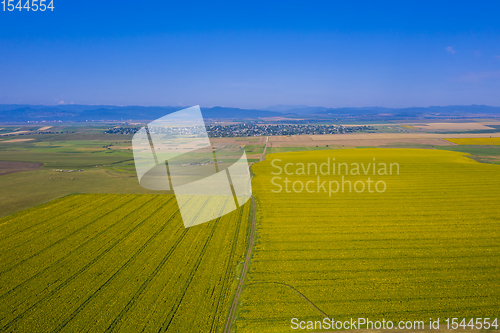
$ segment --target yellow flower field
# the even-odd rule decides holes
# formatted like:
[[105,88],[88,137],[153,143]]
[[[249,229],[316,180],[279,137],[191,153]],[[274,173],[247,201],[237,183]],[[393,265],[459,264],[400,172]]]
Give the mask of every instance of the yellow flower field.
[[[374,320],[424,320],[450,317],[485,318],[499,317],[500,308],[500,166],[479,163],[457,152],[413,149],[354,149],[271,154],[262,162],[254,165],[254,193],[257,203],[257,239],[236,325],[236,332],[292,332],[291,319],[322,321],[325,316],[339,320],[362,317]],[[378,164],[399,164],[399,174],[386,172]],[[333,161],[338,164],[346,163],[350,170],[343,167],[341,174],[332,175]],[[335,191],[344,181],[344,191],[330,192],[329,183]],[[314,174],[315,166],[323,166],[323,173]],[[379,181],[379,192],[373,187]],[[374,172],[371,163],[377,164]],[[326,164],[331,164],[329,174]],[[382,192],[382,182],[387,186]]]
[[492,137],[488,138],[446,138],[447,141],[460,145],[500,145],[500,137]]
[[86,194],[68,196],[0,219],[0,332],[222,332],[226,321],[228,308],[237,285],[236,275],[238,263],[242,261],[247,243],[249,203],[230,213],[210,222],[191,228],[184,228],[174,195],[155,195]]

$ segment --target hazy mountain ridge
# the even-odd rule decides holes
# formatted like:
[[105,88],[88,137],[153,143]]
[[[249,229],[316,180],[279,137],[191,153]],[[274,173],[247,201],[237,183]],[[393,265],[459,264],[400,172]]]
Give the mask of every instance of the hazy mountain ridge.
[[[264,110],[254,109],[246,109],[216,106],[211,108],[201,107],[202,112],[205,118],[212,119],[253,119],[279,117],[307,119],[354,120],[383,120],[443,118],[461,118],[500,117],[500,107],[484,106],[486,105],[416,107],[404,108],[365,107],[356,108],[352,107],[336,108],[297,106],[283,105],[277,105]],[[153,120],[184,108],[184,106],[167,106],[161,107],[97,105],[57,105],[53,106],[33,105],[12,105],[0,105],[0,122],[6,123],[36,121],[72,121],[76,122],[95,121],[110,121]],[[283,111],[271,111],[270,109]]]
[[[174,112],[186,108],[184,107],[170,107],[118,106],[95,106],[73,105],[51,106],[11,105],[0,105],[0,122],[53,121],[73,121],[77,122],[92,121],[116,121],[139,120],[153,120]],[[205,108],[201,107],[204,118],[217,119],[239,119],[284,116],[282,113],[269,111],[219,107]]]
[[289,109],[286,113],[325,115],[328,114],[359,114],[375,115],[378,114],[390,114],[396,116],[410,116],[410,117],[427,114],[441,114],[445,115],[462,114],[468,113],[473,114],[500,114],[500,107],[495,107],[483,105],[455,105],[453,106],[440,106],[420,107],[398,108],[374,107],[347,107],[337,108],[315,107],[310,107],[295,109]]

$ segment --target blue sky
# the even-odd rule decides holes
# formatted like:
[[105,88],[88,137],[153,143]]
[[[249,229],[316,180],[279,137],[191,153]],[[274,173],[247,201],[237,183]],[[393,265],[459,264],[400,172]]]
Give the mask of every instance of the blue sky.
[[54,0],[54,12],[0,12],[0,103],[53,105],[58,103],[136,105],[191,105],[257,108],[278,104],[304,104],[313,106],[342,107],[380,106],[391,107],[472,104],[500,105],[500,1],[471,2],[381,1],[202,1],[83,1]]

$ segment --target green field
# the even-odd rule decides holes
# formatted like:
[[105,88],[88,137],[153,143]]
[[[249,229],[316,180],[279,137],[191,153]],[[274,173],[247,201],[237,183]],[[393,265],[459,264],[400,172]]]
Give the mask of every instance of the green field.
[[78,140],[81,136],[73,135],[71,140],[65,140],[61,136],[57,141],[46,138],[31,141],[17,142],[0,141],[1,160],[6,161],[23,161],[44,163],[46,168],[86,168],[105,165],[115,165],[129,161],[133,161],[133,156],[132,151],[128,148],[131,144],[130,140],[120,140],[107,134],[108,140],[98,139],[92,140],[95,136],[89,134],[87,140]]
[[[131,148],[131,135],[125,135],[93,133],[102,127],[96,126],[88,128],[81,126],[70,127],[75,133],[63,134],[29,135],[9,137],[0,137],[0,161],[42,163],[42,167],[37,170],[3,175],[0,184],[0,217],[5,216],[66,195],[76,193],[144,193],[153,194],[159,192],[145,190],[140,186],[136,176],[133,155]],[[256,145],[248,145],[247,154],[263,152],[263,147]],[[228,163],[234,160],[229,152],[223,152],[224,162]],[[30,141],[14,142],[6,142],[14,138],[30,139]],[[68,170],[83,170],[83,172],[56,172],[57,169]],[[6,131],[12,131],[15,127],[9,127]],[[33,128],[27,127],[19,129],[29,130]],[[249,159],[253,163],[259,159]]]
[[[257,203],[257,239],[244,291],[240,299],[239,316],[236,322],[236,332],[290,332],[291,318],[322,321],[325,315],[336,320],[364,317],[374,320],[425,320],[440,317],[494,318],[500,316],[500,205],[500,166],[479,163],[458,152],[412,149],[355,149],[289,153],[268,155],[266,161],[254,165],[254,193]],[[299,163],[325,163],[329,157],[338,162],[371,164],[374,157],[378,163],[399,163],[400,174],[382,175],[377,174],[346,175],[344,180],[367,182],[367,178],[386,183],[386,191],[373,193],[349,191],[347,182],[344,192],[332,193],[331,197],[314,183],[308,188],[315,193],[299,192],[299,183],[287,193],[284,184],[285,176],[292,182],[317,182],[317,174],[301,175]],[[283,168],[286,163],[294,163],[287,168],[292,175],[272,175],[279,170],[271,165],[272,161]],[[322,180],[333,181],[340,181],[340,175],[321,176]],[[272,177],[283,177],[273,181],[282,185],[282,193],[272,181]]]
[[245,145],[245,151],[247,155],[258,154],[262,154],[264,149],[264,146],[266,145]]
[[[132,152],[127,149],[130,144],[130,140],[119,140],[112,135],[96,134],[80,134],[76,133],[50,136],[34,135],[28,137],[35,139],[30,141],[10,143],[0,142],[0,161],[44,163],[42,167],[36,170],[3,175],[0,184],[0,217],[73,193],[152,193],[141,188],[136,178]],[[83,172],[56,172],[55,169],[68,170],[83,170]]]
[[68,196],[0,219],[0,331],[5,332],[192,332],[222,332],[225,323],[247,242],[250,203],[220,218],[193,228],[184,228],[174,196],[167,195],[150,195],[86,194]]
[[490,145],[492,146],[470,145],[451,145],[449,146],[433,146],[437,149],[442,150],[455,151],[465,153],[464,156],[468,156],[470,158],[482,163],[500,164],[500,146]]

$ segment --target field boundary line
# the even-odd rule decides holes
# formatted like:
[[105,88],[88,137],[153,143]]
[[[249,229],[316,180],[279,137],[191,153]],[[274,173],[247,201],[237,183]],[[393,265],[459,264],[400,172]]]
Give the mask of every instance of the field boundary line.
[[250,262],[253,247],[254,243],[255,232],[256,218],[256,206],[254,197],[252,195],[252,209],[253,213],[252,220],[251,229],[249,237],[249,243],[248,245],[244,264],[237,289],[230,309],[228,318],[225,326],[224,333],[228,333],[231,332],[232,324],[235,316],[237,305],[239,301],[239,297],[242,291],[243,286],[246,276]]
[[[231,305],[227,321],[223,332],[227,333],[231,332],[232,324],[235,318],[236,310],[239,300],[240,295],[242,291],[244,282],[246,278],[254,244],[255,231],[256,223],[256,205],[254,196],[252,195],[251,199],[252,201],[252,220],[247,250],[245,257],[245,260],[240,279],[233,301]],[[266,139],[266,143],[263,152],[260,157],[260,161],[264,160],[266,155],[265,155],[269,139],[269,135]],[[254,164],[258,162],[253,162],[249,167]]]
[[[232,272],[232,268],[231,263],[233,262],[233,258],[236,252],[237,247],[238,243],[239,235],[243,218],[244,209],[240,209],[240,212],[238,222],[233,239],[233,242],[229,259],[228,257],[228,262],[226,266],[226,271],[224,275],[224,281],[227,281]],[[219,310],[219,309],[224,302],[224,285],[221,289],[221,293],[218,300],[216,310],[216,314]],[[217,320],[217,316],[214,316],[211,327],[211,331],[214,331],[214,324],[218,329],[219,323]],[[227,288],[230,293],[231,291],[231,287],[232,283],[228,283]]]
[[266,152],[269,139],[269,136],[267,136],[266,142],[263,152],[260,157],[260,161],[263,161],[264,160],[266,156]]

